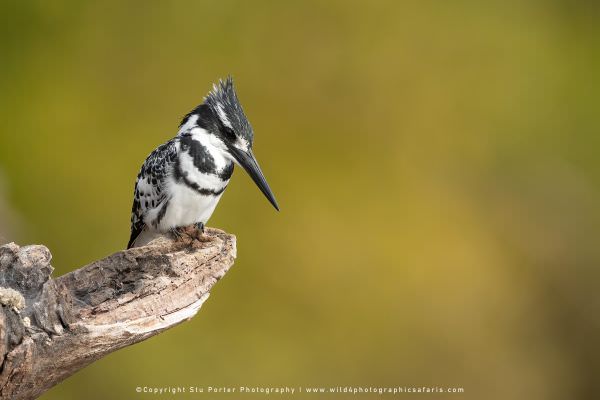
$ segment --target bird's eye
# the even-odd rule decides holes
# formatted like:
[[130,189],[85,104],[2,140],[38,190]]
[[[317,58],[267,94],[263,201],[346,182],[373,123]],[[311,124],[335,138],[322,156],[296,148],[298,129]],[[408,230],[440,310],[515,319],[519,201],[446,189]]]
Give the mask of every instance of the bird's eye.
[[226,138],[231,141],[234,141],[236,138],[235,132],[231,128],[227,127],[225,127],[224,132]]

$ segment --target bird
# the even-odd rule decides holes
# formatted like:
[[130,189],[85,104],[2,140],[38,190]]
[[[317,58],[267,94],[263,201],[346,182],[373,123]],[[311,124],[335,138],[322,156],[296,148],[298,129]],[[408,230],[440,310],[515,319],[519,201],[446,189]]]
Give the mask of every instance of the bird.
[[196,238],[200,239],[207,223],[227,187],[236,164],[244,169],[275,209],[279,212],[279,206],[253,153],[254,132],[240,104],[232,77],[228,76],[213,85],[212,89],[199,105],[183,117],[176,135],[150,153],[141,167],[135,183],[131,217],[131,235],[126,249],[142,246],[159,236],[170,233],[177,239],[181,239],[191,227],[200,233]]

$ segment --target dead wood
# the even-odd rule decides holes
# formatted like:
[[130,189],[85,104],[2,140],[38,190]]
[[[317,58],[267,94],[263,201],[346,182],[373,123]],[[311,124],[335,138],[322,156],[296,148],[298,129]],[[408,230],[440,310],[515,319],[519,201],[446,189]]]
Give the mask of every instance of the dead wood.
[[166,238],[156,239],[146,246],[118,252],[65,275],[52,279],[51,253],[44,245],[21,246],[11,243],[0,247],[0,399],[33,399],[82,368],[109,353],[148,338],[193,317],[207,298],[212,287],[230,269],[236,255],[235,237],[217,229],[206,229],[207,240],[200,248],[185,247]]

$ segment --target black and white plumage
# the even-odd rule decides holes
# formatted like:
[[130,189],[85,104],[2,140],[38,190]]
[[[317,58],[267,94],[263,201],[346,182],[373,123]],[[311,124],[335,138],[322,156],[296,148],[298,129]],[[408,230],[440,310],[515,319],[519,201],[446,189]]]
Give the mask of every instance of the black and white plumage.
[[183,118],[177,136],[155,149],[147,158],[141,168],[135,184],[131,221],[131,235],[127,248],[144,245],[158,235],[192,225],[204,226],[212,214],[230,180],[235,164],[242,166],[277,210],[278,205],[252,153],[253,131],[241,107],[231,77],[213,86],[213,90],[206,96],[203,102]]

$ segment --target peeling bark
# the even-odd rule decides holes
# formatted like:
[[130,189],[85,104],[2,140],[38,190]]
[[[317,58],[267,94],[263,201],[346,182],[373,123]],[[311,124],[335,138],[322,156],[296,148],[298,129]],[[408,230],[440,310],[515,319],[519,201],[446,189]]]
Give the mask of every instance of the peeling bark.
[[148,338],[193,317],[207,298],[212,287],[230,269],[236,255],[235,237],[217,229],[207,229],[206,235],[209,240],[197,248],[185,247],[166,238],[156,239],[147,246],[121,251],[55,279],[50,277],[53,270],[50,251],[46,247],[39,245],[21,247],[12,243],[0,247],[0,399],[33,399],[85,366],[109,353]]

